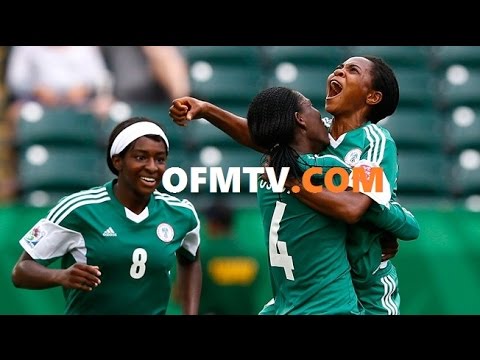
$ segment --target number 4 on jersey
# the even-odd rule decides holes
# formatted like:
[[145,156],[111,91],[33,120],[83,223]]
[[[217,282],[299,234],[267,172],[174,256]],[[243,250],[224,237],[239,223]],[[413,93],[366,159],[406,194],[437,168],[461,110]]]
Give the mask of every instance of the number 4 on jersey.
[[294,267],[292,257],[288,253],[287,246],[286,242],[278,240],[278,232],[280,227],[280,223],[284,214],[286,205],[287,204],[277,201],[272,218],[269,235],[269,251],[270,265],[273,267],[280,267],[284,268],[286,278],[293,281],[294,279],[293,271]]

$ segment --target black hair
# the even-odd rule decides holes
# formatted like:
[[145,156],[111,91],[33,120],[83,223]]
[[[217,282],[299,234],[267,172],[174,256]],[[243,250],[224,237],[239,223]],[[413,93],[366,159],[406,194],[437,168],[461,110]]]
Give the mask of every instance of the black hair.
[[372,62],[373,66],[371,71],[372,81],[372,87],[374,90],[382,92],[383,97],[379,103],[372,107],[369,115],[368,120],[375,124],[386,117],[394,113],[399,103],[399,88],[397,79],[391,67],[381,58],[374,56],[362,56]]
[[[110,155],[110,151],[114,141],[121,131],[135,123],[142,122],[150,122],[155,124],[161,127],[158,123],[148,118],[144,117],[132,117],[116,125],[113,129],[109,137],[106,156],[107,164],[110,170],[114,175],[118,176],[118,171],[114,166]],[[128,150],[134,145],[136,141],[134,141],[127,146],[118,155],[123,158]],[[157,135],[144,135],[152,140],[159,141],[164,141],[161,136]],[[168,148],[167,150],[167,156],[168,154]]]
[[300,109],[301,93],[285,87],[270,87],[262,91],[256,95],[250,104],[247,115],[248,127],[251,138],[258,145],[269,150],[265,159],[266,163],[265,165],[273,167],[277,176],[279,175],[282,167],[290,167],[289,177],[301,177],[302,173],[297,163],[298,154],[289,144],[293,141],[296,126],[295,115]]

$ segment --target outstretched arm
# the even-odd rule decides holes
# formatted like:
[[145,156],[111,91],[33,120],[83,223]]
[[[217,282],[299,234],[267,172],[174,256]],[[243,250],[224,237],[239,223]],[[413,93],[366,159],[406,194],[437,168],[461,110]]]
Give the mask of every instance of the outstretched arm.
[[208,102],[191,97],[182,97],[174,100],[169,110],[169,115],[177,125],[183,126],[187,126],[189,121],[200,118],[204,118],[238,142],[243,145],[258,151],[264,153],[265,149],[259,147],[253,143],[248,130],[247,120],[240,116],[236,115]]

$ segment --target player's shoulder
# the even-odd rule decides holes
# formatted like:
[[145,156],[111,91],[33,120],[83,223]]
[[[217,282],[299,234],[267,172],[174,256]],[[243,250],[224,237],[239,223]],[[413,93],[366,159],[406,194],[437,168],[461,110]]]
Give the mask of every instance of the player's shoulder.
[[303,169],[303,167],[310,167],[344,167],[348,168],[350,166],[337,156],[330,154],[304,154],[299,157],[299,163]]
[[174,206],[179,204],[183,202],[184,201],[189,202],[188,200],[176,196],[170,195],[172,194],[162,192],[158,190],[155,190],[153,194],[156,201],[159,202],[164,202],[170,204]]
[[373,142],[378,142],[389,143],[396,144],[388,129],[380,125],[371,123],[367,123],[362,126],[364,136],[368,141]]
[[159,190],[155,190],[153,194],[156,202],[164,205],[168,207],[177,208],[184,208],[196,215],[197,213],[195,207],[192,202],[187,199],[177,197],[167,193],[160,192]]
[[85,208],[94,209],[99,207],[106,202],[111,201],[111,198],[107,190],[105,185],[98,186],[85,190],[79,191],[63,197],[48,211],[47,219],[58,224],[60,222],[68,216],[72,216]]

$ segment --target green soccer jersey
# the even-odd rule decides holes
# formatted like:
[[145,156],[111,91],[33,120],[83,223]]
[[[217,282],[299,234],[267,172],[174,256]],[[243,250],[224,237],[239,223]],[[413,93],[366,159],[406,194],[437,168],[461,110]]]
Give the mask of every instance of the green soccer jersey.
[[[376,203],[372,204],[362,218],[360,222],[353,226],[348,226],[347,235],[347,251],[350,260],[359,258],[352,267],[352,271],[354,279],[354,284],[361,281],[363,274],[369,274],[365,279],[370,279],[370,277],[380,265],[381,251],[381,247],[379,241],[371,241],[380,236],[381,232],[379,229],[393,233],[397,237],[402,239],[409,240],[417,238],[419,230],[418,224],[413,215],[396,201],[390,200],[388,204],[382,205]],[[323,184],[323,178],[333,167],[345,169],[345,174],[349,174],[353,171],[351,167],[335,156],[328,154],[319,156],[305,155],[300,158],[299,164],[302,171],[306,171],[310,167],[315,166],[313,161],[307,159],[323,159],[319,161],[324,163],[321,175],[314,175],[312,178],[312,184]],[[341,181],[347,181],[341,178],[338,174],[333,177],[333,185],[339,186]],[[364,161],[361,166],[364,171],[370,168]],[[382,196],[376,196],[377,199],[384,198],[383,194]],[[390,192],[388,185],[385,190]],[[366,269],[373,269],[371,273]],[[328,158],[328,164],[324,161]]]
[[[392,200],[396,199],[397,180],[398,174],[397,151],[396,144],[387,129],[370,122],[367,122],[360,127],[343,134],[336,141],[330,134],[330,145],[324,150],[323,154],[331,154],[337,156],[345,162],[348,166],[353,167],[361,160],[365,160],[376,164],[382,168],[390,187],[392,195]],[[328,128],[330,125],[330,119],[323,119]]]
[[164,314],[168,304],[171,286],[170,271],[175,261],[177,251],[193,260],[196,255],[200,242],[199,230],[200,224],[195,208],[188,200],[180,200],[172,196],[155,191],[151,196],[148,205],[141,214],[135,214],[121,204],[116,198],[112,188],[115,180],[102,186],[79,192],[64,198],[20,240],[20,244],[31,257],[46,266],[60,257],[62,268],[67,268],[77,262],[99,266],[101,273],[101,283],[90,292],[73,289],[63,289],[66,302],[65,314]]
[[[367,122],[360,127],[343,134],[336,140],[330,136],[330,144],[324,152],[338,156],[348,165],[353,167],[361,160],[366,160],[382,168],[390,187],[392,200],[395,200],[398,174],[397,153],[396,145],[388,130],[370,122]],[[354,285],[365,287],[371,280],[373,275],[380,265],[382,252],[379,238],[383,231],[367,223],[361,222],[349,227],[349,232],[347,240],[347,251],[352,268]],[[325,124],[329,127],[331,119],[324,119]]]
[[[308,207],[288,192],[273,192],[270,184],[260,178],[257,195],[258,201],[263,221],[264,233],[267,245],[273,293],[275,299],[274,314],[362,314],[356,295],[352,285],[350,270],[345,248],[346,226],[343,222],[321,214]],[[337,166],[337,159],[332,156],[321,157],[313,155],[303,155],[297,161],[305,166],[319,166],[326,168]]]

